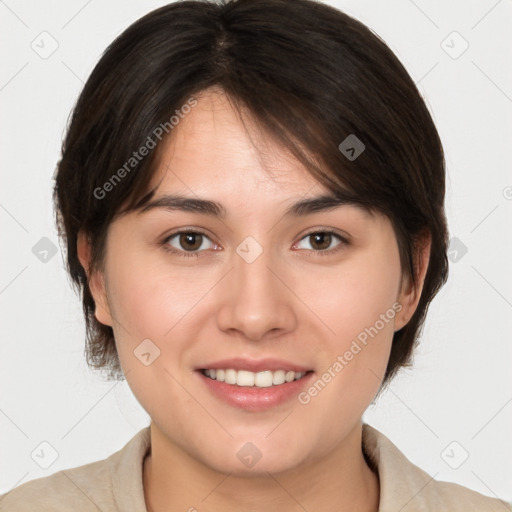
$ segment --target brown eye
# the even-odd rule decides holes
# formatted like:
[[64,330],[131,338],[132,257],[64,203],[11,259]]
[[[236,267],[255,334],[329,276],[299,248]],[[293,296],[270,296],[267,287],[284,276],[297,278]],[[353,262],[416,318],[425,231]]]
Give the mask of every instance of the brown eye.
[[329,233],[317,233],[309,235],[311,246],[315,249],[320,250],[324,250],[328,249],[331,244],[332,240],[332,235]]
[[[334,232],[327,230],[318,230],[310,233],[304,236],[295,246],[301,249],[306,249],[312,253],[325,254],[332,254],[350,243],[342,236]],[[306,242],[306,246],[300,246]],[[337,243],[333,243],[337,241]]]
[[203,233],[194,231],[180,231],[169,236],[163,243],[165,248],[170,252],[178,255],[187,256],[197,256],[206,249],[215,249],[216,245]]
[[179,236],[179,243],[184,250],[189,250],[193,251],[198,249],[201,246],[202,242],[203,235],[198,233],[181,233]]

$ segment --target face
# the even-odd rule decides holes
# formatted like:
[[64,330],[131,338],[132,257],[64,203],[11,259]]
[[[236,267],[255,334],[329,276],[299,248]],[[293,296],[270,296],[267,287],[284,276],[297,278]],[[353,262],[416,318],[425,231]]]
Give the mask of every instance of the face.
[[[135,396],[151,417],[153,426],[166,441],[212,469],[225,472],[277,472],[299,467],[336,451],[361,421],[361,416],[378,391],[386,367],[394,331],[402,327],[415,308],[414,292],[402,284],[398,247],[389,219],[348,204],[297,216],[286,212],[294,203],[329,194],[292,156],[276,145],[246,118],[247,132],[223,93],[211,89],[199,96],[197,105],[181,120],[166,148],[154,183],[158,184],[152,207],[120,217],[109,228],[104,269],[91,280],[98,321],[112,326],[123,371]],[[218,202],[225,211],[224,217],[199,211],[184,211],[162,198],[172,195]],[[262,457],[251,468],[250,457]]]

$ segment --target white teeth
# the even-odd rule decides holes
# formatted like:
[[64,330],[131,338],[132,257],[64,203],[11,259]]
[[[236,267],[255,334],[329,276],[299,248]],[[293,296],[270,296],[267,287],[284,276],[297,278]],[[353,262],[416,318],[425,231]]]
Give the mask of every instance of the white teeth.
[[253,372],[245,371],[241,370],[243,371],[238,371],[237,376],[236,384],[239,386],[249,387],[254,386],[255,379],[255,375]]
[[241,370],[237,371],[233,369],[206,369],[202,372],[207,376],[215,380],[229,384],[235,384],[244,387],[268,387],[282,384],[286,382],[291,382],[299,379],[306,375],[306,372],[298,372],[281,370],[273,371],[268,370],[255,373],[247,370]]
[[284,383],[285,381],[285,371],[283,370],[280,370],[273,372],[273,377],[272,381],[273,385],[279,385]]
[[255,374],[254,385],[257,387],[269,387],[273,385],[273,376],[271,371],[263,371]]
[[224,381],[229,384],[236,384],[237,382],[237,372],[233,369],[228,369],[226,370],[225,371],[225,379]]

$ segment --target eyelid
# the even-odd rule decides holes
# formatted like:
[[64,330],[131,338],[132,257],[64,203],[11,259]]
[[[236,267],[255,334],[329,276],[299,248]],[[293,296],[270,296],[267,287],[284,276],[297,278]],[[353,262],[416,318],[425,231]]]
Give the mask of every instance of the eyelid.
[[327,233],[335,235],[340,238],[343,242],[348,244],[351,242],[351,238],[349,234],[334,228],[326,227],[316,227],[307,231],[306,233],[302,234],[299,240],[301,240],[307,236],[318,233]]
[[208,237],[209,238],[211,238],[209,234],[204,230],[202,228],[190,227],[185,227],[183,228],[179,228],[171,233],[165,236],[164,241],[169,239],[179,234],[186,233],[196,233],[201,234]]
[[169,252],[179,253],[183,253],[186,255],[197,255],[201,252],[204,252],[204,250],[198,251],[186,251],[174,248],[169,246],[170,240],[174,238],[183,233],[190,234],[199,234],[208,239],[214,246],[218,247],[219,245],[212,238],[207,232],[200,228],[186,228],[180,228],[165,236],[161,243]]
[[316,227],[303,234],[296,243],[293,244],[292,248],[295,248],[301,241],[314,234],[328,234],[338,238],[339,242],[337,245],[330,249],[318,250],[307,249],[307,251],[315,256],[327,256],[332,255],[343,249],[345,247],[351,244],[350,236],[341,234],[337,229],[331,228]]
[[[345,246],[351,244],[350,236],[339,233],[339,231],[333,228],[319,227],[315,228],[312,228],[305,233],[301,235],[297,242],[296,242],[291,246],[294,247],[304,239],[313,234],[328,234],[333,235],[339,239],[340,243],[331,249],[328,249],[316,251],[309,249],[306,250],[317,255],[326,255],[333,254],[342,248],[341,246]],[[180,234],[185,233],[200,234],[207,238],[217,247],[220,245],[213,241],[209,234],[201,228],[186,228],[180,228],[165,237],[161,243],[166,251],[180,256],[189,257],[199,256],[200,253],[205,252],[205,250],[188,251],[177,249],[169,245],[169,241]]]

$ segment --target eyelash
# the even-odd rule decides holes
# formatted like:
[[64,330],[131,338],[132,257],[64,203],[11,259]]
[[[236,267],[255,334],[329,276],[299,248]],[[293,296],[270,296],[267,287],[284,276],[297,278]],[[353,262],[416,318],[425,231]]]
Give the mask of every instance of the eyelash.
[[[192,230],[188,229],[183,229],[173,233],[164,239],[162,242],[163,249],[167,252],[180,257],[199,257],[199,253],[204,251],[185,251],[174,249],[167,243],[173,238],[180,234],[186,233],[187,234],[200,234],[208,238],[208,235],[204,232],[196,229]],[[341,242],[333,249],[328,249],[319,251],[309,250],[307,251],[311,251],[317,256],[322,256],[331,255],[339,251],[345,246],[349,245],[350,243],[347,239],[335,231],[330,229],[324,229],[320,230],[316,229],[307,233],[298,241],[300,241],[314,234],[327,234],[334,235]]]

